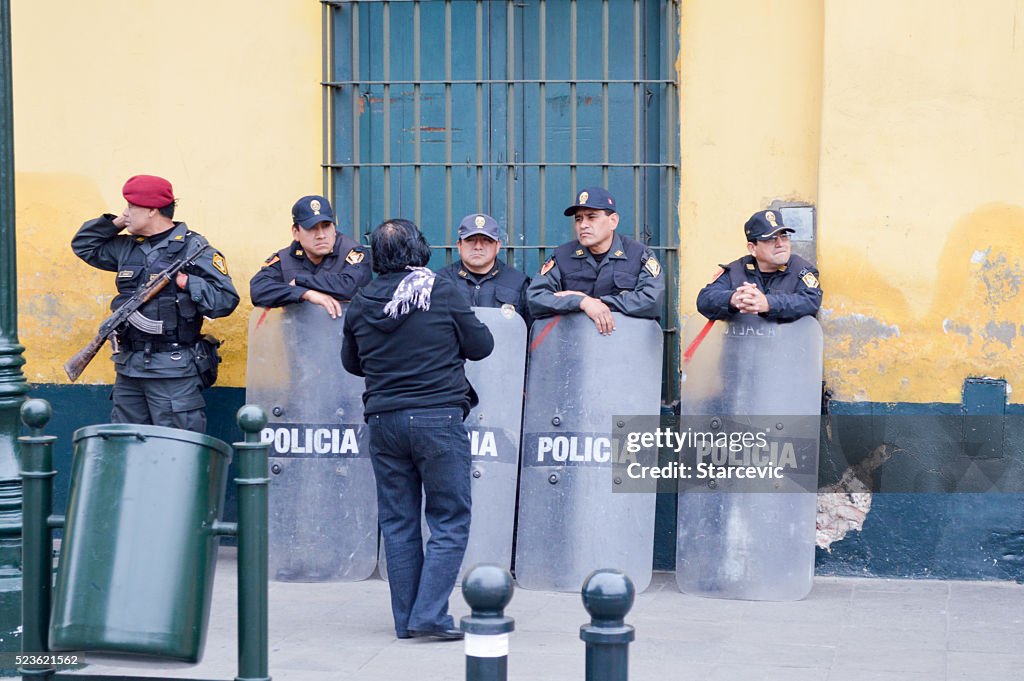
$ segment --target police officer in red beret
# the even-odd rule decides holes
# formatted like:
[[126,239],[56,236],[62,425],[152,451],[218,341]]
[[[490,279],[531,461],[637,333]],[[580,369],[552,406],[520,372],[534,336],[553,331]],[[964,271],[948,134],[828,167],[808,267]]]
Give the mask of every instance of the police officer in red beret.
[[743,226],[749,254],[720,268],[714,279],[699,292],[696,303],[698,311],[710,320],[728,320],[742,314],[755,314],[776,322],[790,322],[805,316],[817,314],[822,302],[822,292],[818,278],[818,271],[810,262],[792,253],[790,236],[795,230],[785,225],[780,211],[764,210],[753,214]]
[[[222,254],[211,247],[203,250],[193,263],[179,271],[174,281],[138,310],[142,316],[118,330],[112,341],[116,374],[111,422],[149,424],[206,432],[205,401],[201,392],[215,377],[217,361],[215,341],[202,335],[203,317],[217,318],[229,315],[240,302]],[[174,262],[191,255],[209,244],[203,236],[190,230],[185,223],[173,221],[176,200],[170,181],[152,175],[135,175],[126,182],[122,192],[127,204],[121,215],[106,214],[84,223],[70,242],[76,255],[93,267],[115,273],[117,292],[110,309],[120,307],[133,293]]]
[[371,263],[365,249],[350,237],[337,230],[335,216],[330,203],[324,196],[308,195],[297,200],[292,209],[292,244],[272,255],[250,281],[250,295],[254,306],[277,307],[304,301],[323,307],[333,319],[341,315],[340,301],[350,301],[358,289],[368,283],[372,277]]

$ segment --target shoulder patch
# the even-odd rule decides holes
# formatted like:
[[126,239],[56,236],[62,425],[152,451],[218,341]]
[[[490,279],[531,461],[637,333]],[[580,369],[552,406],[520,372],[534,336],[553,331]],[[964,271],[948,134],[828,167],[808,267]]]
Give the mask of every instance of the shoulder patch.
[[345,261],[350,264],[355,265],[360,263],[364,261],[365,256],[364,252],[353,249],[351,249],[346,257]]
[[661,271],[660,263],[652,256],[646,260],[644,264],[644,268],[650,273],[652,277],[657,277],[660,275]]
[[808,271],[802,276],[801,280],[808,288],[815,289],[819,288],[819,281],[815,276],[813,272]]
[[552,256],[544,263],[540,271],[541,276],[545,275],[554,267],[555,263],[554,257]]
[[719,266],[718,269],[711,279],[709,283],[716,281],[720,277],[726,272],[726,268]]
[[262,267],[265,268],[273,265],[280,261],[280,257],[276,254],[275,254],[266,260]]
[[228,272],[225,257],[219,252],[215,252],[212,258],[212,265],[222,274],[227,276]]

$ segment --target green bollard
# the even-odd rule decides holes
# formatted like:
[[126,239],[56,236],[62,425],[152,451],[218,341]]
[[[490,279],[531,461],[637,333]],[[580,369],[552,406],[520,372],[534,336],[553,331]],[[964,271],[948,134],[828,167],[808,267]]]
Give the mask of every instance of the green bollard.
[[[52,587],[52,535],[49,521],[52,510],[52,485],[56,472],[53,468],[53,444],[58,438],[41,434],[53,414],[49,403],[40,399],[30,399],[22,404],[20,412],[22,420],[31,430],[31,435],[18,438],[22,458],[23,511],[22,558],[23,562],[22,637],[22,653],[39,654],[48,651],[47,643]],[[51,678],[55,671],[53,666],[20,667],[19,672],[23,678]]]
[[464,577],[462,587],[463,596],[473,612],[461,619],[461,629],[465,633],[466,681],[506,681],[508,669],[509,632],[514,631],[514,619],[504,616],[503,611],[512,598],[514,588],[512,578],[508,571],[496,565],[483,564],[473,567]]
[[236,418],[245,435],[245,441],[233,444],[238,455],[239,476],[235,481],[238,486],[238,518],[237,529],[238,551],[238,675],[235,681],[270,681],[268,670],[268,487],[269,479],[267,445],[259,443],[259,434],[268,421],[264,409],[254,405],[245,405],[239,411]]
[[635,638],[634,627],[624,624],[624,618],[631,608],[635,598],[635,588],[628,576],[618,570],[602,569],[592,573],[586,578],[581,591],[584,607],[591,616],[591,623],[580,627],[580,637],[586,644],[586,681],[628,681],[628,646]]

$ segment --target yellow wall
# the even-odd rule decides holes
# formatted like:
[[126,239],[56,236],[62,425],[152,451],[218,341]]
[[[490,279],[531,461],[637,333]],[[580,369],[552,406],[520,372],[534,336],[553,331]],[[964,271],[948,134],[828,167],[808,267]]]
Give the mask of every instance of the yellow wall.
[[[176,217],[204,235],[226,255],[230,272],[243,301],[233,316],[207,324],[206,328],[225,340],[221,386],[243,386],[249,278],[269,254],[290,242],[290,207],[297,197],[322,190],[321,16],[318,2],[229,3],[198,0],[85,0],[63,3],[13,2],[12,12],[20,342],[27,347],[25,373],[30,382],[66,382],[62,363],[91,338],[114,293],[112,274],[96,271],[74,257],[67,244],[80,223],[104,212],[120,212],[124,204],[119,190],[127,177],[141,172],[170,178],[179,201]],[[114,371],[102,352],[80,380],[91,383],[112,382]]]
[[679,69],[681,134],[680,222],[681,226],[680,283],[681,315],[694,315],[696,294],[718,271],[716,264],[728,262],[746,253],[742,227],[749,215],[777,199],[816,203],[822,72],[822,6],[816,1],[687,0],[681,4]]
[[[680,11],[681,223],[681,314],[694,315],[693,298],[721,263],[743,254],[742,222],[775,199],[806,201],[818,206],[819,254],[825,298],[821,319],[826,333],[826,378],[840,400],[957,402],[964,377],[990,374],[1020,385],[1024,336],[1024,95],[1024,27],[1024,0],[682,0]],[[178,216],[224,251],[243,302],[237,314],[208,326],[226,340],[222,385],[244,384],[247,281],[265,257],[288,241],[289,209],[296,196],[321,190],[321,20],[318,2],[219,3],[196,0],[85,0],[74,3],[13,2],[13,25],[20,338],[28,348],[26,374],[32,382],[64,382],[62,362],[88,340],[113,294],[112,279],[76,260],[66,244],[81,221],[122,207],[120,188],[127,176],[145,171],[171,178],[180,199]],[[82,380],[99,383],[112,381],[111,363],[97,360]]]
[[695,294],[715,270],[714,265],[744,253],[740,228],[747,215],[776,199],[800,199],[818,205],[818,253],[825,296],[821,318],[826,340],[825,378],[839,400],[959,402],[963,379],[969,376],[995,376],[1019,385],[1024,365],[1024,160],[1024,27],[1024,1],[1002,0],[770,2],[688,0],[682,4],[680,71],[682,125],[681,242],[681,314],[693,315]]
[[1020,293],[1024,272],[1024,119],[1024,3],[1012,0],[959,0],[952,2],[865,0],[850,2],[836,0],[825,4],[825,74],[819,190],[821,234],[819,250],[825,290],[826,378],[843,400],[959,402],[964,377],[992,375],[1024,388],[1024,299]]

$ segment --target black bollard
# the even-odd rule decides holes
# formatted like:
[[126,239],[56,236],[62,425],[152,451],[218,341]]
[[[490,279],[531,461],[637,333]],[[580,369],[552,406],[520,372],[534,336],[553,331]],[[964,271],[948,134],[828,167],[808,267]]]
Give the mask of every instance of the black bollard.
[[514,589],[512,578],[508,571],[496,565],[482,564],[472,568],[465,576],[462,585],[463,596],[472,611],[471,615],[461,618],[461,629],[465,633],[466,681],[506,681],[508,669],[509,632],[514,631],[514,619],[504,616],[503,610],[511,600]]
[[618,570],[602,569],[591,573],[584,582],[581,593],[584,606],[591,616],[591,623],[580,627],[580,637],[586,644],[586,681],[628,681],[628,646],[635,638],[634,627],[624,624],[624,618],[631,608],[635,598],[635,588],[629,577]]

